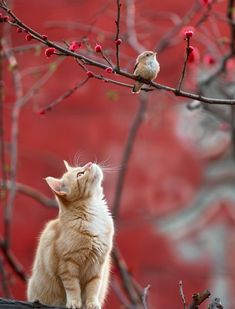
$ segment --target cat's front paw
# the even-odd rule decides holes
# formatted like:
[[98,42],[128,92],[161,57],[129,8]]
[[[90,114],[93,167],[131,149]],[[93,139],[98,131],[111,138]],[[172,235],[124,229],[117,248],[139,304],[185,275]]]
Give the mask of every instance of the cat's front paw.
[[82,306],[82,304],[80,300],[74,299],[70,299],[72,300],[68,300],[66,306],[66,308],[75,309],[80,309]]
[[92,302],[87,302],[86,305],[86,309],[101,309],[101,306],[99,302],[97,301],[90,301]]

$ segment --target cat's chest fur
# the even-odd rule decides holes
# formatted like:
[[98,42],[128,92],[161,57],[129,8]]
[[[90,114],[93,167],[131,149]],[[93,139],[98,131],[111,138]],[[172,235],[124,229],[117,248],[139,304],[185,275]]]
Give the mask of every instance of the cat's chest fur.
[[92,264],[99,263],[103,263],[106,256],[109,252],[112,245],[113,227],[112,219],[107,211],[102,207],[105,202],[100,200],[99,205],[95,204],[89,207],[89,212],[85,218],[74,217],[74,219],[67,223],[67,228],[62,220],[61,225],[62,231],[61,236],[58,240],[58,248],[61,259],[63,262],[64,257],[68,257],[81,263],[83,266],[80,270],[80,272],[85,271],[87,267],[91,267]]

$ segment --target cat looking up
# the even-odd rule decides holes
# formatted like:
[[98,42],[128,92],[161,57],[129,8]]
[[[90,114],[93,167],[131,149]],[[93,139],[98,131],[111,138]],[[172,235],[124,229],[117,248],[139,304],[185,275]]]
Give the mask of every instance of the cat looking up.
[[64,306],[75,309],[84,307],[87,309],[100,309],[105,299],[107,292],[109,280],[110,266],[110,255],[112,247],[113,237],[114,232],[113,221],[104,198],[102,185],[103,175],[102,169],[96,164],[91,162],[81,167],[72,167],[64,160],[67,171],[61,178],[46,177],[46,181],[54,193],[59,207],[59,213],[56,219],[49,221],[41,234],[38,245],[32,271],[32,275],[28,282],[27,296],[29,301],[38,301],[43,304],[55,306]]

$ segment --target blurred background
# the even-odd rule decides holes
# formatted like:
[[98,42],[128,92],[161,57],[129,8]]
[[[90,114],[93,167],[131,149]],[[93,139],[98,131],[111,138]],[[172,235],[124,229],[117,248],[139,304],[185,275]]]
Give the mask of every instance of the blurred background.
[[[234,230],[235,226],[235,184],[233,112],[233,106],[208,105],[182,98],[161,89],[133,96],[131,89],[92,78],[75,92],[48,111],[47,106],[87,77],[85,73],[72,57],[45,56],[45,46],[34,40],[27,41],[24,33],[19,33],[7,23],[0,23],[1,39],[1,115],[1,221],[0,228],[2,248],[0,255],[0,296],[25,299],[26,285],[20,274],[15,271],[4,252],[4,237],[8,234],[9,249],[25,275],[30,273],[38,236],[46,222],[57,215],[57,209],[53,205],[53,195],[43,178],[49,176],[60,177],[65,170],[63,163],[64,158],[72,165],[95,161],[106,167],[104,188],[109,207],[114,214],[116,229],[115,241],[127,266],[128,271],[141,288],[150,285],[148,296],[149,308],[183,308],[179,290],[179,280],[183,282],[185,296],[189,304],[193,293],[209,289],[214,296],[220,297],[225,308],[234,308],[235,300],[233,289],[235,278],[234,268],[235,250]],[[120,37],[120,67],[132,74],[137,55],[144,50],[157,50],[161,69],[156,82],[177,88],[180,78],[185,57],[184,31],[189,29],[194,32],[190,42],[194,50],[188,62],[183,89],[209,97],[230,99],[235,97],[232,25],[233,13],[229,15],[229,6],[233,8],[233,1],[156,1],[122,0],[121,4]],[[100,54],[94,52],[95,43],[101,44],[106,56],[115,63],[115,45],[117,5],[115,1],[54,0],[46,1],[13,0],[8,2],[17,16],[26,24],[40,33],[47,35],[49,39],[65,46],[73,41],[81,41],[81,48],[77,52],[95,60],[106,63]],[[125,308],[129,302],[118,271],[114,264],[110,291],[105,308]],[[88,66],[91,71],[102,76],[127,83],[132,81],[101,69]]]

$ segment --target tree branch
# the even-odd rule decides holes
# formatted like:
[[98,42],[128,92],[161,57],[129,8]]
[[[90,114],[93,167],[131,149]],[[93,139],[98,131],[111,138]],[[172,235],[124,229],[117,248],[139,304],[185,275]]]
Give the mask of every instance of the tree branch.
[[[16,191],[21,193],[32,198],[41,204],[47,207],[51,208],[59,208],[55,199],[51,199],[47,197],[39,191],[31,187],[24,184],[18,183],[16,181]],[[12,183],[11,181],[7,181],[6,184],[6,189],[10,190]],[[1,179],[0,181],[0,187],[4,186],[3,185],[3,183]]]
[[115,38],[116,48],[116,70],[118,71],[120,70],[120,66],[119,51],[120,45],[118,41],[120,38],[119,39],[120,27],[120,17],[121,5],[120,0],[116,0],[117,4],[117,17],[115,22],[116,24],[116,34]]
[[[6,5],[3,1],[0,3],[0,7],[8,13],[13,19],[13,21],[8,21],[9,24],[16,27],[20,27],[25,30],[32,35],[35,39],[39,41],[46,46],[53,47],[64,56],[70,56],[83,61],[88,65],[94,66],[105,70],[108,66],[106,64],[99,62],[80,54],[70,51],[66,46],[66,48],[56,43],[49,40],[45,40],[41,34],[32,29],[21,21]],[[196,94],[183,91],[182,90],[178,91],[178,89],[164,85],[159,84],[139,78],[139,77],[122,70],[118,70],[120,71],[116,71],[117,75],[120,75],[132,80],[140,80],[143,84],[149,85],[155,89],[159,89],[173,93],[174,95],[200,101],[208,104],[227,105],[235,105],[235,99],[230,100],[226,99],[222,99],[210,98],[206,97]]]
[[6,246],[5,240],[0,240],[0,248],[6,260],[12,269],[16,274],[23,282],[27,282],[27,279],[28,277],[25,272],[23,268],[11,251],[8,246]]
[[190,305],[189,309],[198,309],[199,306],[211,295],[209,291],[207,290],[201,293],[197,293],[193,294],[192,298],[193,300],[191,304]]
[[137,133],[143,121],[147,106],[147,96],[143,94],[143,95],[140,96],[139,101],[139,108],[136,115],[131,127],[129,133],[127,140],[126,145],[123,152],[123,156],[121,162],[121,168],[119,173],[116,187],[114,200],[112,210],[113,215],[116,221],[119,215],[121,198],[124,184],[125,177],[128,165],[129,160],[132,152]]
[[63,94],[60,96],[55,100],[50,103],[45,107],[40,110],[40,114],[45,114],[47,112],[52,110],[52,108],[69,97],[77,90],[87,83],[87,82],[89,79],[89,77],[86,77],[85,79],[76,84],[73,88],[69,89]]
[[180,294],[183,304],[183,308],[186,309],[187,307],[186,301],[183,289],[183,284],[181,280],[179,283],[179,286]]
[[[13,300],[0,298],[0,308],[9,309],[31,309],[29,308],[36,309],[34,308],[41,309],[59,309],[58,307],[53,306],[49,306],[41,304],[38,302],[29,302]],[[59,308],[62,309],[64,308],[62,307]]]

